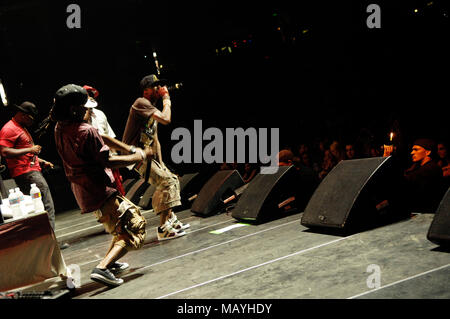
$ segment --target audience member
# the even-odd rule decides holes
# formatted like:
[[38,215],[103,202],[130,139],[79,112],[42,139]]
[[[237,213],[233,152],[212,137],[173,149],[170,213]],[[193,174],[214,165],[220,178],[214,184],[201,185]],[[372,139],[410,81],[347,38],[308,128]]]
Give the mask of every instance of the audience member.
[[437,145],[437,151],[438,155],[437,162],[438,165],[442,170],[443,175],[444,179],[444,188],[447,189],[450,187],[450,157],[448,153],[447,143],[443,142],[439,142]]
[[321,171],[321,168],[324,157],[324,152],[326,148],[325,141],[325,140],[320,139],[316,139],[311,148],[311,154],[310,152],[312,162],[317,164],[316,165],[317,173]]
[[[411,155],[412,165],[404,171],[405,185],[405,199],[409,207],[412,211],[426,213],[434,213],[436,210],[444,194],[444,188],[442,170],[432,158],[435,152],[436,147],[434,141],[430,139],[423,138],[415,140],[412,147]],[[389,156],[391,150],[385,149],[384,156]]]
[[330,150],[325,150],[324,157],[321,168],[322,168],[320,172],[319,173],[319,178],[322,180],[334,167],[338,162],[336,158],[333,155]]
[[309,152],[309,148],[307,144],[303,143],[301,143],[298,148],[298,154],[301,159],[302,155]]
[[443,170],[443,176],[446,177],[450,177],[450,157],[448,153],[447,143],[443,142],[439,142],[437,145],[437,152],[438,156],[437,163],[439,167]]
[[245,183],[248,183],[257,175],[258,171],[258,167],[254,164],[246,163],[244,167],[244,172],[242,177]]
[[345,153],[340,144],[338,141],[333,141],[329,148],[329,149],[331,153],[335,158],[337,162],[341,162],[340,161],[345,159]]
[[296,198],[297,204],[300,209],[304,209],[310,198],[320,182],[316,173],[310,168],[302,164],[294,155],[291,150],[287,149],[283,149],[278,153],[279,166],[293,166],[295,169],[294,173],[298,181],[298,185],[294,185],[297,193]]
[[277,154],[279,166],[289,166],[293,165],[294,161],[294,155],[291,150],[287,149],[282,149],[284,150],[279,151],[278,156]]
[[356,159],[357,157],[356,153],[356,149],[355,144],[351,143],[346,143],[345,146],[345,159],[348,160]]
[[381,155],[381,149],[373,144],[371,144],[369,148],[369,152],[368,157],[380,157]]

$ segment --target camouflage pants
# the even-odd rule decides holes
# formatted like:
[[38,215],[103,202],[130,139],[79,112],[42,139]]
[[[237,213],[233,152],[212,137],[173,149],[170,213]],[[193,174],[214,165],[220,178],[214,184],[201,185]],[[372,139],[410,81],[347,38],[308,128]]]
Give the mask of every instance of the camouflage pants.
[[164,166],[163,166],[158,162],[152,159],[151,166],[150,174],[148,182],[156,187],[156,189],[152,197],[152,206],[154,210],[155,214],[159,214],[172,208],[181,205],[180,188],[178,177],[169,170]]
[[128,250],[135,250],[141,248],[144,242],[146,235],[146,229],[145,231],[146,222],[145,218],[141,215],[140,208],[124,197],[120,195],[116,195],[111,197],[101,208],[93,212],[96,217],[98,222],[103,224],[106,231],[114,236],[113,239],[113,244],[126,248]]

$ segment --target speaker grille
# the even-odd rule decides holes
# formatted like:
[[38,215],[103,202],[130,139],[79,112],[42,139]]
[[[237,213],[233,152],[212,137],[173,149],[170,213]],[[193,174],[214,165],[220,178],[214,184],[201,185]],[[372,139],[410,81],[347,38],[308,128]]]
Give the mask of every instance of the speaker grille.
[[191,210],[192,212],[203,215],[211,215],[221,210],[225,205],[222,201],[226,198],[223,198],[224,194],[232,193],[233,191],[244,184],[243,180],[238,171],[236,170],[224,170],[218,172],[203,186],[193,204]]
[[347,220],[348,216],[358,197],[367,183],[382,165],[390,161],[391,157],[378,157],[374,158],[370,158],[340,161],[324,179],[314,193],[306,207],[301,221],[302,225],[309,226],[325,226],[343,228]]
[[[281,166],[276,174],[259,174],[250,182],[248,187],[242,195],[232,213],[233,218],[248,220],[257,220],[265,203],[267,206],[267,201],[269,199],[269,194],[274,191],[274,186],[278,184],[285,175],[289,171],[292,173],[295,168],[292,166]],[[280,202],[290,197],[286,194],[285,198],[278,198]],[[294,189],[294,185],[291,185],[291,189]],[[277,206],[274,202],[272,206]],[[277,208],[273,207],[271,208],[275,209]],[[276,214],[276,211],[272,212]],[[277,197],[281,196],[273,196]]]

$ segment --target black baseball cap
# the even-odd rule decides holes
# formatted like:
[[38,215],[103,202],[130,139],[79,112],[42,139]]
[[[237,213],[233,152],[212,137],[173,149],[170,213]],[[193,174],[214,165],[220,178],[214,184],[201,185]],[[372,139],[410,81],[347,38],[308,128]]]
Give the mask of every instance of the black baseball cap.
[[158,79],[158,78],[155,74],[150,74],[141,79],[140,86],[143,91],[144,89],[154,87],[158,85],[164,86],[167,85],[167,80],[163,79]]
[[37,107],[31,102],[26,101],[19,105],[13,104],[17,111],[20,111],[24,113],[35,117],[38,113]]
[[434,151],[436,147],[436,142],[435,144],[434,140],[426,138],[418,138],[420,139],[416,139],[413,143],[413,145],[417,145],[420,146],[429,151]]
[[55,94],[55,106],[59,107],[63,106],[79,105],[83,105],[83,106],[87,103],[88,99],[88,94],[85,88],[78,85],[72,84],[68,84],[58,89]]

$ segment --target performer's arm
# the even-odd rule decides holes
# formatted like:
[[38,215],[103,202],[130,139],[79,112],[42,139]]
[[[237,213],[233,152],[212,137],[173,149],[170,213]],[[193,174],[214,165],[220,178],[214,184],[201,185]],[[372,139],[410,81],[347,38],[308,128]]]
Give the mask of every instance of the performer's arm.
[[42,167],[47,167],[54,168],[54,164],[41,158],[39,158],[39,162]]
[[2,146],[0,146],[0,154],[2,157],[9,158],[19,157],[28,153],[32,153],[36,155],[40,153],[42,147],[39,145],[33,145],[32,147],[26,148],[18,149]]
[[125,155],[116,155],[110,156],[105,164],[108,167],[113,169],[116,168],[125,167],[140,162],[145,159],[151,158],[153,154],[153,151],[149,148],[145,148],[145,151],[140,148],[135,149],[137,150],[135,154]]
[[163,105],[163,109],[162,112],[158,110],[155,111],[152,116],[160,123],[164,125],[170,124],[171,120],[171,103],[170,96],[168,90],[166,86],[165,86],[161,88],[160,87],[159,93],[162,98]]
[[107,135],[101,135],[102,138],[105,144],[112,149],[113,149],[116,151],[118,151],[130,154],[131,152],[131,148],[132,146],[122,142],[118,140]]

